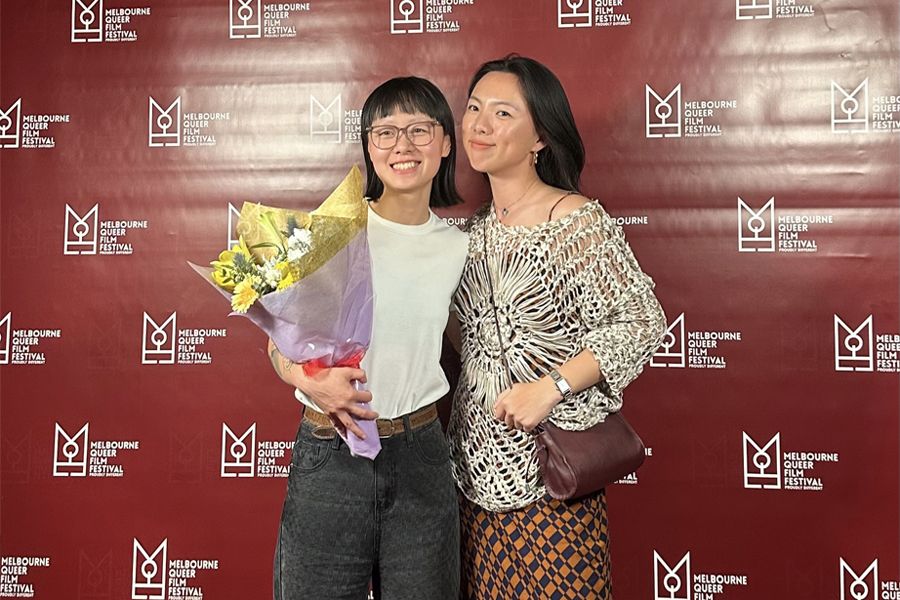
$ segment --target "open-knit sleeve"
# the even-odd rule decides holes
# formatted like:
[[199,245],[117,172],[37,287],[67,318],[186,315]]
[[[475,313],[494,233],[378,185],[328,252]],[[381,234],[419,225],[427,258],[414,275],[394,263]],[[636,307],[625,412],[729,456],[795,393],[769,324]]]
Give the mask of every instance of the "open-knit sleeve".
[[601,209],[582,211],[568,223],[560,241],[562,290],[572,300],[583,330],[573,333],[579,338],[581,348],[590,350],[598,363],[602,378],[600,385],[609,396],[617,397],[627,385],[639,375],[644,365],[658,347],[666,328],[665,313],[653,292],[654,282],[641,270],[621,228]]

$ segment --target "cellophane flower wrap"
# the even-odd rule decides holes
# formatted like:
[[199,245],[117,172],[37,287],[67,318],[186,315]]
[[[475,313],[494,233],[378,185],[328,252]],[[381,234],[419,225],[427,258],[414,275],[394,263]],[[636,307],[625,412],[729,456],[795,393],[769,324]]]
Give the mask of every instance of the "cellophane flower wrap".
[[[343,181],[318,208],[308,213],[248,203],[243,204],[237,230],[241,242],[231,251],[223,252],[211,268],[190,265],[226,297],[232,297],[233,314],[248,318],[271,338],[282,355],[302,365],[308,375],[321,369],[340,366],[357,367],[370,343],[373,319],[373,299],[371,265],[366,232],[368,206],[363,196],[363,180],[355,164]],[[381,447],[375,421],[358,420],[358,424],[366,436],[365,441],[349,431],[340,432],[353,455],[374,459]],[[251,254],[253,265],[246,265],[245,251]]]

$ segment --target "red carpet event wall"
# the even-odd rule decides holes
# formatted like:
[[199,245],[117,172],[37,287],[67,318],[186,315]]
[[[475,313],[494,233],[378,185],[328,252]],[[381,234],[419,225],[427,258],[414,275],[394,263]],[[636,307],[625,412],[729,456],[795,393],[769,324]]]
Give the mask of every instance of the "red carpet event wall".
[[[228,317],[226,303],[186,265],[211,261],[230,242],[243,201],[311,210],[338,184],[352,163],[361,163],[359,112],[370,89],[389,77],[416,73],[444,89],[459,121],[470,75],[483,62],[515,51],[542,61],[559,74],[588,148],[582,190],[616,215],[668,314],[669,332],[641,377],[625,393],[625,412],[648,445],[645,466],[609,489],[613,581],[619,600],[900,599],[900,319],[900,5],[894,0],[321,0],[277,3],[255,0],[3,0],[0,10],[0,170],[2,174],[0,313],[0,468],[0,596],[46,600],[271,598],[272,555],[300,406],[269,366],[263,334],[245,319]],[[459,152],[458,178],[467,203],[439,214],[458,225],[489,197],[487,185]]]

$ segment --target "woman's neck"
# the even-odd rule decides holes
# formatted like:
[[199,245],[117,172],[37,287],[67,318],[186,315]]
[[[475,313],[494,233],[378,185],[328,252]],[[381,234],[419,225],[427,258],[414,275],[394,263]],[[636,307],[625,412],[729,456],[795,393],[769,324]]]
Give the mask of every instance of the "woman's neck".
[[524,200],[524,196],[534,194],[547,186],[542,182],[533,168],[526,168],[508,172],[493,174],[488,173],[492,196],[495,205],[501,208],[507,208]]
[[372,201],[370,205],[379,216],[390,221],[406,225],[420,225],[426,223],[430,217],[429,203],[430,187],[426,190],[418,190],[407,192],[385,189],[384,193],[376,200]]

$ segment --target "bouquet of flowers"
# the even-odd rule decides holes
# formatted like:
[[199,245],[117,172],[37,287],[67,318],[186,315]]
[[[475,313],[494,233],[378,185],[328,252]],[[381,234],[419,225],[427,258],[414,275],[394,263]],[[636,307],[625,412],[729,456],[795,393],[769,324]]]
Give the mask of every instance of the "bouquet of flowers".
[[[373,308],[371,266],[366,234],[367,204],[363,197],[362,176],[355,164],[343,181],[316,210],[308,213],[248,203],[243,204],[237,230],[240,240],[233,248],[222,252],[209,268],[191,264],[192,268],[230,300],[233,313],[249,319],[269,336],[283,356],[303,365],[305,372],[312,374],[319,369],[340,366],[358,367],[371,339]],[[375,421],[358,421],[366,437],[364,441],[349,431],[341,433],[353,454],[374,459],[381,448]]]

